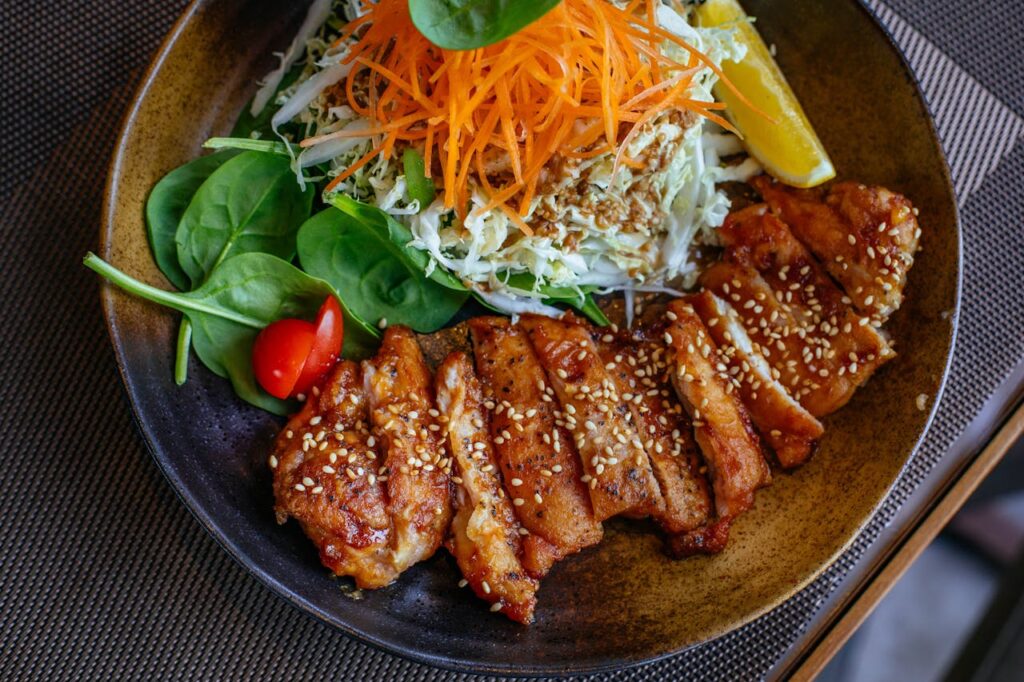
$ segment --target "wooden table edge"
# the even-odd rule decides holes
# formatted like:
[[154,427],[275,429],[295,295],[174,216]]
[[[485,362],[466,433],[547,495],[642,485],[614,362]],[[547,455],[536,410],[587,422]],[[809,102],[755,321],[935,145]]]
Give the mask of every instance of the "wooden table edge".
[[1007,419],[986,446],[922,520],[909,534],[877,573],[868,579],[858,595],[824,632],[790,674],[789,679],[798,681],[814,679],[867,618],[914,561],[937,536],[964,504],[982,481],[987,477],[1009,449],[1024,432],[1024,405],[1020,405]]

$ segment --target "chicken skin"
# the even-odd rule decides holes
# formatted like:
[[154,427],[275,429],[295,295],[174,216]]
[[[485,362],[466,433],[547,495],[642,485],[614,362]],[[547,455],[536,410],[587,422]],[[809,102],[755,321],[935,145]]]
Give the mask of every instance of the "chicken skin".
[[289,517],[295,518],[318,548],[322,563],[338,576],[352,576],[360,589],[382,588],[396,579],[400,572],[392,560],[391,544],[393,532],[385,490],[386,476],[377,474],[382,462],[380,446],[371,435],[367,425],[368,413],[367,402],[358,365],[343,360],[331,372],[320,391],[310,396],[301,412],[291,419],[278,437],[269,462],[274,475],[275,510],[281,523]]
[[436,376],[436,394],[444,433],[454,461],[452,480],[455,484],[455,509],[448,546],[466,580],[477,596],[491,603],[493,610],[500,610],[511,619],[524,624],[532,621],[538,583],[527,574],[519,558],[522,553],[522,527],[516,517],[511,500],[505,493],[489,432],[490,413],[486,408],[482,389],[469,358],[461,352],[451,354],[438,368]]
[[434,554],[445,538],[452,514],[450,480],[451,461],[446,453],[436,417],[433,378],[410,329],[396,326],[388,328],[376,357],[362,362],[364,381],[374,433],[370,440],[380,439],[385,454],[384,464],[387,477],[388,512],[392,521],[391,549],[395,568],[400,572]]

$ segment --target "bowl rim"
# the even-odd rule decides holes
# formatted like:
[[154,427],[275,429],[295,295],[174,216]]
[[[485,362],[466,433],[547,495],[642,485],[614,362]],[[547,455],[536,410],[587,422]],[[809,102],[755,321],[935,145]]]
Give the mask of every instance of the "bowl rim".
[[[889,30],[865,0],[847,0],[864,14],[894,53],[924,112],[926,125],[938,149],[943,182],[952,198],[951,226],[955,233],[955,286],[947,352],[936,392],[925,421],[903,464],[876,503],[839,547],[815,569],[757,609],[745,614],[711,638],[651,655],[627,656],[611,661],[572,662],[568,665],[536,664],[528,666],[506,666],[460,658],[457,654],[441,656],[402,647],[371,633],[362,631],[330,615],[316,605],[301,597],[246,556],[202,507],[194,502],[186,485],[162,459],[141,415],[126,361],[113,288],[104,284],[100,289],[101,304],[122,384],[129,399],[133,419],[148,451],[179,500],[200,525],[235,562],[277,596],[307,616],[341,631],[347,636],[385,652],[419,663],[455,672],[528,677],[591,674],[628,669],[660,661],[723,636],[759,618],[787,601],[824,573],[852,545],[875,516],[914,458],[933,423],[948,382],[958,334],[963,284],[963,236],[958,198],[954,190],[948,161],[927,96],[901,48]],[[199,12],[211,0],[190,0],[154,53],[121,120],[105,183],[98,251],[107,260],[113,251],[113,235],[118,193],[117,181],[128,146],[126,142],[134,128],[139,111],[166,60],[180,36]]]

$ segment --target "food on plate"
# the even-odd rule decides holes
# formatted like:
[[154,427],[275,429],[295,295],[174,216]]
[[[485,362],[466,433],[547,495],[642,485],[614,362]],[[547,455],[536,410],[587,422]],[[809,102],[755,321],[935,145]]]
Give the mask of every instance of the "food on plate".
[[[378,474],[386,475],[387,508],[393,523],[391,553],[398,573],[435,553],[445,539],[452,513],[450,483],[451,459],[444,444],[435,403],[433,379],[411,331],[402,327],[391,327],[386,332],[377,355],[361,363],[372,431],[368,444],[373,445],[380,439],[384,454]],[[366,465],[357,475],[372,476],[373,469]]]
[[571,435],[585,472],[581,480],[587,484],[595,518],[598,522],[620,514],[646,516],[663,504],[649,460],[631,419],[631,413],[622,400],[602,359],[590,340],[590,331],[575,319],[526,315],[519,322],[527,333],[561,407],[561,412],[556,415]]
[[346,360],[339,363],[316,393],[312,394],[301,411],[290,419],[277,439],[268,463],[274,475],[275,508],[279,522],[283,523],[290,517],[295,519],[318,548],[322,563],[338,575],[352,576],[359,588],[371,589],[387,586],[401,573],[393,558],[394,527],[388,508],[387,477],[378,473],[380,464],[384,461],[384,448],[370,432],[368,403],[358,363]]
[[511,619],[524,623],[532,622],[538,583],[525,569],[521,560],[523,536],[529,534],[515,517],[513,498],[505,494],[489,428],[490,417],[483,391],[471,361],[464,353],[454,352],[439,366],[436,377],[438,406],[449,450],[454,461],[452,480],[455,487],[454,503],[455,511],[447,544],[465,578],[477,596],[492,603],[492,611],[501,610]]
[[253,344],[252,356],[255,376],[260,385],[273,396],[284,399],[294,395],[305,395],[334,366],[341,353],[344,331],[343,314],[335,296],[328,296],[318,313],[314,323],[294,318],[284,318],[271,323],[258,334]]
[[660,492],[659,505],[651,515],[667,533],[683,533],[705,526],[710,518],[711,504],[709,489],[693,434],[692,422],[675,396],[670,383],[670,366],[665,348],[655,340],[657,333],[638,326],[611,333],[607,330],[596,330],[593,341],[614,382],[616,392],[628,409],[640,441],[649,458]]
[[749,410],[751,419],[774,454],[777,462],[784,468],[791,468],[803,463],[809,458],[824,430],[824,426],[796,400],[776,376],[763,354],[762,348],[752,341],[737,312],[728,303],[709,291],[705,290],[687,299],[704,323],[708,333],[720,349],[719,357],[742,400]]
[[826,189],[799,191],[763,177],[754,181],[754,185],[774,212],[787,224],[792,232],[822,263],[830,275],[842,286],[855,309],[878,324],[884,323],[901,304],[907,273],[912,265],[920,234],[915,210],[907,198],[880,187],[869,187],[853,182],[837,183]]
[[502,317],[476,317],[468,322],[479,377],[490,393],[491,416],[490,421],[491,435],[500,468],[520,522],[528,533],[523,539],[523,563],[535,578],[545,575],[553,563],[600,541],[603,533],[600,523],[595,519],[581,462],[551,385],[524,330]]
[[722,71],[735,87],[736,91],[717,85],[714,89],[715,98],[727,105],[725,115],[743,132],[745,147],[773,176],[794,187],[813,187],[835,177],[835,169],[826,151],[768,47],[736,0],[704,0],[696,10],[698,24],[705,27],[732,26],[735,38],[746,50],[743,59],[722,62]]
[[228,137],[208,140],[215,152],[172,171],[154,187],[145,212],[154,261],[178,293],[143,284],[90,254],[85,264],[128,292],[182,312],[175,380],[184,381],[189,347],[246,402],[289,418],[269,457],[278,520],[296,519],[329,570],[365,589],[383,588],[444,546],[473,592],[494,610],[524,625],[534,620],[541,584],[555,563],[601,543],[605,521],[615,517],[653,520],[672,557],[719,553],[772,478],[809,462],[833,414],[896,352],[883,325],[899,307],[921,233],[911,201],[892,190],[845,181],[818,186],[835,175],[827,154],[753,24],[734,0],[681,3],[658,0],[546,0],[536,3],[448,3],[435,0],[314,0],[299,32]]

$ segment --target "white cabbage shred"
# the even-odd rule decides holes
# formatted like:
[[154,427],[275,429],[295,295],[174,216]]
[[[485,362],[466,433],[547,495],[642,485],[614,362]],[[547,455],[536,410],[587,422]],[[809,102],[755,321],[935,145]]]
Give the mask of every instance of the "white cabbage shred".
[[[472,196],[473,207],[463,224],[439,199],[423,210],[406,196],[401,159],[377,157],[334,189],[378,207],[406,224],[414,235],[413,246],[430,254],[428,270],[442,266],[474,288],[487,303],[512,315],[530,312],[553,315],[559,310],[543,303],[539,292],[514,289],[504,281],[510,274],[529,273],[539,283],[571,288],[595,287],[604,292],[625,291],[629,301],[634,291],[680,292],[673,286],[691,287],[697,272],[691,255],[695,243],[715,243],[714,229],[722,224],[729,210],[729,199],[716,186],[724,181],[745,180],[761,170],[753,158],[734,165],[723,164],[721,158],[743,150],[737,138],[702,118],[683,129],[677,116],[665,113],[646,126],[631,141],[628,154],[635,159],[667,148],[673,152],[664,164],[637,172],[623,166],[613,178],[611,153],[570,166],[565,177],[554,178],[553,186],[571,186],[585,176],[592,200],[633,201],[633,207],[653,220],[642,225],[606,220],[559,200],[559,191],[538,192],[524,221],[532,225],[539,210],[559,217],[533,236],[522,235],[501,210],[481,211],[488,199],[477,187]],[[370,127],[370,123],[346,106],[327,101],[324,91],[347,76],[349,66],[342,64],[347,47],[331,52],[323,30],[305,38],[306,66],[299,79],[277,97],[281,107],[273,118],[274,130],[293,120],[304,126],[306,136]],[[660,5],[657,12],[658,23],[717,62],[742,60],[746,50],[729,29],[694,27],[670,5]],[[327,140],[304,150],[296,159],[296,171],[327,162],[334,177],[374,147],[370,136]],[[696,76],[690,97],[710,102],[717,75],[707,67]],[[360,0],[338,0],[332,11],[343,21],[362,14]],[[685,61],[687,54],[667,41],[663,48],[668,56]],[[641,181],[654,189],[655,202],[650,200],[651,193],[630,193]],[[321,14],[319,1],[310,9],[310,17]],[[276,73],[287,70],[286,59]]]

